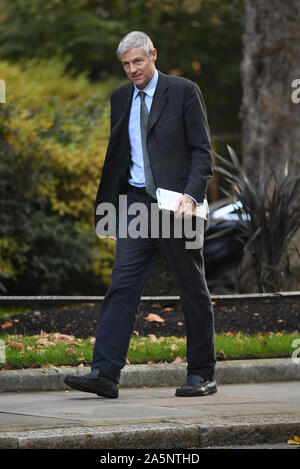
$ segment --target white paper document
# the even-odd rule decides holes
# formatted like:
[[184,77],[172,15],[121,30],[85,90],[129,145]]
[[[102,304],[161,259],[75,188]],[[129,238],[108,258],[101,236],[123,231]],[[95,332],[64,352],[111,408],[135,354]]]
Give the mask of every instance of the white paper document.
[[[160,188],[157,188],[156,193],[159,209],[174,210],[177,201],[179,197],[184,194],[177,192]],[[207,199],[204,199],[203,203],[197,204],[196,211],[195,215],[204,219],[207,219],[209,212],[209,208],[208,204]]]

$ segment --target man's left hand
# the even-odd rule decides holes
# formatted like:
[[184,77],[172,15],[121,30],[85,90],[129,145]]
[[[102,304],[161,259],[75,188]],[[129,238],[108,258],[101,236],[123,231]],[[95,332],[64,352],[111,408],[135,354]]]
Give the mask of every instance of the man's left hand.
[[196,208],[196,204],[190,197],[186,195],[183,195],[179,197],[173,210],[175,213],[175,218],[191,218],[194,214],[195,216]]

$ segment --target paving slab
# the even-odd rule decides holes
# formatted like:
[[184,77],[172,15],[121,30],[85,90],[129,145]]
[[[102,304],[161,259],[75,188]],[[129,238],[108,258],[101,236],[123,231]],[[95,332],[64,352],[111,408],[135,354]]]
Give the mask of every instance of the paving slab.
[[219,385],[218,393],[210,396],[187,398],[174,396],[175,387],[157,387],[121,388],[119,399],[107,399],[91,394],[75,391],[57,391],[18,393],[4,393],[0,395],[0,448],[172,448],[200,448],[212,446],[276,443],[284,444],[295,435],[300,436],[300,382],[227,384]]

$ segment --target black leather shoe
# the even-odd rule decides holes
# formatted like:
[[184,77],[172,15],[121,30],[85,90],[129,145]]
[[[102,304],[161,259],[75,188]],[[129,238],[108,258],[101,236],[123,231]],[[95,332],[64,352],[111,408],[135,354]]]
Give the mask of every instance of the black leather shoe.
[[100,396],[111,398],[118,398],[118,384],[111,380],[105,377],[101,376],[97,370],[93,370],[92,372],[86,375],[82,376],[68,375],[64,380],[65,384],[76,390],[87,392],[94,393]]
[[216,393],[217,391],[217,385],[214,379],[205,379],[198,375],[188,375],[186,383],[181,387],[176,389],[175,395],[178,396],[189,397],[200,396],[204,396]]

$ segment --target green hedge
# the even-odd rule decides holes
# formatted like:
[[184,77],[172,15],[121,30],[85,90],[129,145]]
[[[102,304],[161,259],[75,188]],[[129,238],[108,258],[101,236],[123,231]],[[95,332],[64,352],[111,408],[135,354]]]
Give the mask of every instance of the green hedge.
[[55,59],[41,61],[33,60],[21,66],[4,62],[0,63],[0,75],[6,82],[7,102],[0,107],[0,196],[1,201],[0,224],[0,288],[3,293],[32,294],[84,293],[90,288],[99,293],[106,288],[110,278],[114,247],[113,241],[96,238],[93,222],[94,201],[106,149],[109,131],[109,97],[111,89],[117,85],[113,80],[91,85],[83,74],[73,79],[64,72],[65,64]]

